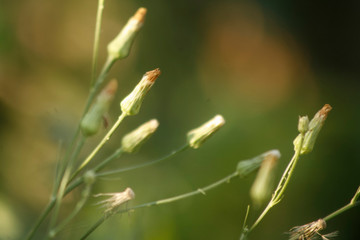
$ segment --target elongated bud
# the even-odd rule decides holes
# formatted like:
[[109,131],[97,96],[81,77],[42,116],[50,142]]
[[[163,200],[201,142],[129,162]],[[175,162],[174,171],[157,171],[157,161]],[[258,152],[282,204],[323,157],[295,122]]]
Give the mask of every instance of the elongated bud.
[[144,98],[147,93],[153,85],[160,74],[161,73],[159,68],[156,69],[145,73],[141,80],[136,86],[132,92],[126,97],[124,98],[120,104],[121,108],[122,111],[128,115],[134,115],[138,113],[139,111]]
[[122,204],[131,200],[135,198],[135,194],[133,190],[129,187],[125,189],[125,191],[117,193],[103,193],[95,195],[94,194],[95,197],[104,196],[109,196],[111,197],[107,199],[99,202],[98,204],[102,204],[106,208],[105,212],[106,214],[110,214],[115,213]]
[[110,81],[100,93],[94,103],[90,109],[86,114],[83,119],[80,125],[83,134],[87,137],[91,136],[97,133],[101,126],[103,121],[104,116],[108,110],[111,103],[116,92],[117,88],[117,81],[114,79]]
[[122,149],[124,152],[133,153],[139,150],[143,143],[147,141],[154,133],[158,127],[159,126],[159,122],[155,119],[153,119],[143,124],[136,129],[124,136],[122,140]]
[[237,166],[237,171],[240,177],[245,177],[254,171],[259,168],[262,163],[267,156],[273,156],[277,158],[277,159],[280,158],[281,154],[280,154],[279,150],[275,149],[276,150],[271,150],[266,152],[251,159],[245,160],[240,161]]
[[298,127],[298,131],[301,133],[306,133],[308,131],[309,127],[309,120],[308,116],[301,116],[303,117],[299,117]]
[[109,57],[115,60],[115,59],[119,59],[127,57],[130,51],[131,47],[131,46],[138,31],[139,31],[143,24],[147,10],[146,8],[139,8],[135,14],[135,15],[130,18],[127,23],[113,41],[110,42],[107,47]]
[[318,135],[328,115],[332,108],[329,104],[325,104],[322,109],[318,111],[310,122],[309,124],[309,128],[305,135],[302,146],[301,153],[302,154],[308,153],[312,151]]
[[280,156],[279,152],[270,152],[265,156],[263,161],[261,165],[255,180],[252,186],[250,191],[250,195],[254,203],[254,207],[259,207],[270,195],[272,191],[273,180],[274,176],[274,168]]
[[187,137],[187,141],[190,147],[194,148],[195,149],[199,148],[206,140],[218,130],[225,124],[225,122],[224,118],[220,115],[216,115],[216,116],[201,126],[188,132]]

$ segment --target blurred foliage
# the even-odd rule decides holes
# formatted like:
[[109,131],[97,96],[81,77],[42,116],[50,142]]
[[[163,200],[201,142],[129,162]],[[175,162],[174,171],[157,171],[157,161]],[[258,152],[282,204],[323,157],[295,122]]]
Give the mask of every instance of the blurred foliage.
[[[280,149],[282,155],[278,169],[278,178],[292,155],[292,142],[297,133],[298,115],[312,115],[327,102],[333,107],[312,153],[302,158],[282,202],[272,210],[250,237],[252,239],[287,239],[285,232],[294,226],[313,221],[326,215],[349,201],[359,184],[360,161],[358,154],[360,127],[359,87],[360,33],[358,27],[360,2],[269,1],[210,0],[180,1],[116,1],[106,0],[100,46],[100,64],[105,58],[106,46],[138,7],[148,7],[148,16],[128,58],[116,64],[109,75],[119,80],[119,92],[115,102],[119,102],[132,89],[144,72],[159,67],[163,73],[144,103],[139,116],[127,119],[111,141],[97,157],[97,161],[111,152],[119,143],[121,136],[143,122],[155,117],[160,121],[160,129],[136,156],[126,155],[112,167],[148,161],[168,153],[183,144],[188,130],[198,126],[218,113],[223,115],[227,122],[224,128],[198,150],[187,151],[168,162],[110,178],[102,179],[95,186],[94,193],[123,191],[128,185],[136,192],[136,198],[132,205],[169,197],[202,187],[234,171],[237,162],[274,148]],[[0,9],[0,168],[1,209],[1,224],[0,238],[23,236],[48,200],[57,156],[62,153],[73,133],[80,116],[88,91],[97,1],[3,0]],[[172,204],[140,210],[128,215],[114,217],[98,229],[89,239],[168,239],[235,239],[239,237],[246,207],[250,203],[249,191],[254,175],[246,179],[234,181],[207,194]],[[340,239],[359,239],[359,209],[354,209],[328,223],[328,232],[340,230]],[[77,239],[102,214],[92,198],[84,212],[63,233],[63,239]],[[67,197],[63,213],[70,211],[79,192]],[[90,151],[106,130],[87,144],[82,153],[83,157]],[[114,121],[119,112],[119,104],[113,104],[110,116]],[[248,221],[253,222],[258,214],[252,211]]]

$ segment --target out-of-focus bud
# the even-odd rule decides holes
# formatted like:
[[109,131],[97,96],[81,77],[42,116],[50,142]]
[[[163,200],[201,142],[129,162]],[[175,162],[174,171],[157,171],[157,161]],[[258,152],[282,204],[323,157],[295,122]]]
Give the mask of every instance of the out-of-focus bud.
[[298,131],[301,133],[306,133],[308,131],[309,127],[309,121],[308,116],[303,116],[299,117],[298,127]]
[[273,156],[279,159],[281,155],[279,151],[280,150],[274,149],[276,150],[271,150],[264,153],[251,159],[240,161],[237,166],[237,171],[240,177],[245,177],[247,176],[254,171],[259,168],[262,163],[267,156]]
[[310,122],[308,131],[305,134],[301,150],[301,154],[303,154],[308,153],[312,151],[318,135],[328,115],[332,108],[329,104],[325,104],[322,109],[318,111]]
[[201,126],[188,132],[187,137],[187,141],[190,147],[196,149],[200,147],[206,140],[225,124],[225,122],[224,118],[220,115],[216,115],[216,116]]
[[140,82],[139,82],[131,93],[121,101],[120,105],[123,112],[128,115],[134,115],[138,113],[139,111],[144,98],[147,93],[153,85],[160,74],[161,73],[159,68],[156,69],[145,73]]
[[154,133],[158,127],[159,126],[159,122],[155,119],[153,119],[143,124],[136,129],[124,136],[122,140],[122,149],[124,152],[133,153],[139,150],[143,143],[147,141]]
[[280,156],[279,152],[270,152],[265,156],[263,161],[261,165],[256,178],[252,186],[250,191],[250,195],[254,203],[254,207],[259,207],[270,195],[272,191],[273,180],[274,176],[274,168]]
[[113,41],[110,42],[107,47],[109,57],[114,60],[123,58],[127,57],[130,51],[131,47],[131,46],[138,31],[139,31],[143,24],[147,10],[146,8],[139,8],[135,14],[135,15],[130,18],[127,23]]
[[96,196],[94,197],[105,196],[109,196],[111,197],[107,199],[99,202],[98,204],[101,204],[106,208],[105,213],[106,214],[111,214],[116,213],[116,210],[117,212],[119,206],[120,206],[124,203],[129,201],[135,198],[135,194],[133,190],[129,187],[125,189],[125,191],[117,193],[101,193],[93,196]]
[[85,173],[83,177],[84,182],[86,185],[90,185],[94,183],[96,179],[96,175],[94,171],[92,170],[90,170],[86,172]]
[[104,116],[108,110],[111,103],[116,92],[117,88],[117,81],[114,79],[110,81],[100,93],[94,103],[90,109],[86,114],[81,122],[80,127],[84,136],[88,137],[93,135],[97,133],[103,121]]

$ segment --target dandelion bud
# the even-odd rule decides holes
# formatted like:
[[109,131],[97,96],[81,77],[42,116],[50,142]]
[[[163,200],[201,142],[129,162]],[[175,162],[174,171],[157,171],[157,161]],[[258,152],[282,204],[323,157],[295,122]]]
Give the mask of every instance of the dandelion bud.
[[130,18],[127,23],[123,28],[120,33],[116,36],[114,40],[109,43],[107,47],[109,57],[115,60],[115,59],[119,59],[127,57],[130,51],[131,46],[138,31],[139,31],[143,24],[147,10],[147,9],[143,8],[139,8],[135,14],[135,15]]
[[306,133],[308,131],[309,125],[309,121],[308,116],[301,116],[303,117],[299,117],[298,127],[298,131],[301,133]]
[[106,209],[105,212],[106,214],[111,213],[109,214],[115,213],[118,208],[124,203],[129,201],[135,198],[135,194],[133,190],[130,188],[126,188],[125,191],[117,193],[103,193],[95,195],[95,197],[104,196],[109,196],[111,197],[107,199],[99,202],[98,204],[102,204]]
[[266,157],[272,156],[275,158],[279,159],[281,155],[279,151],[279,150],[274,149],[276,150],[271,150],[264,153],[251,159],[240,161],[237,166],[237,171],[240,177],[245,177],[254,171],[258,168],[259,168],[262,163]]
[[201,126],[188,132],[187,137],[187,141],[190,147],[194,148],[195,149],[199,148],[207,139],[225,124],[225,122],[224,118],[220,115],[216,115],[216,116]]
[[263,161],[262,162],[259,170],[255,180],[252,186],[250,191],[250,195],[254,203],[255,207],[259,207],[263,202],[267,200],[271,193],[272,189],[274,175],[274,171],[273,170],[280,156],[280,155],[277,151],[274,155],[274,153],[270,153],[265,156]]
[[331,110],[332,108],[329,104],[325,104],[322,109],[317,112],[314,117],[310,122],[309,124],[309,128],[304,137],[304,138],[301,150],[301,154],[303,154],[311,152],[313,148],[316,141],[316,139],[326,119],[328,114]]
[[122,150],[125,152],[132,153],[137,151],[142,145],[145,142],[151,137],[158,127],[159,126],[159,122],[155,119],[153,119],[143,124],[136,129],[124,136],[122,140]]
[[145,73],[141,80],[131,93],[126,97],[124,98],[120,104],[121,108],[122,111],[128,115],[134,115],[138,113],[140,109],[143,100],[145,96],[155,82],[156,78],[157,79],[161,72],[160,72],[159,68],[156,69]]
[[80,126],[83,134],[87,137],[91,136],[97,133],[102,123],[104,116],[108,110],[112,100],[116,92],[117,88],[117,81],[114,79],[110,81],[100,93],[94,103],[90,109],[86,114],[81,122]]

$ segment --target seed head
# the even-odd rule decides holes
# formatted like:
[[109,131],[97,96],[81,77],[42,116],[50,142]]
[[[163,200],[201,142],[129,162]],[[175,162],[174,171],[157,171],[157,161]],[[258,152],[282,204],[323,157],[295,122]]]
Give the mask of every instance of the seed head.
[[216,115],[216,116],[201,126],[188,132],[187,137],[187,141],[190,147],[194,148],[195,149],[199,148],[206,140],[218,130],[225,124],[225,122],[224,118],[220,115]]
[[147,93],[151,88],[160,74],[161,73],[159,68],[156,69],[148,72],[146,72],[140,81],[136,86],[134,89],[128,96],[124,98],[120,104],[121,108],[122,111],[128,115],[136,115],[139,111],[144,98]]
[[323,240],[329,240],[328,237],[333,237],[337,235],[337,231],[329,234],[323,235],[318,232],[326,228],[326,223],[323,219],[319,219],[319,220],[300,226],[293,227],[289,232],[290,236],[289,240],[313,240],[318,238],[319,236]]
[[98,204],[102,204],[105,208],[106,206],[105,214],[110,214],[115,213],[122,204],[131,200],[135,198],[135,194],[133,190],[130,188],[126,188],[125,191],[117,193],[103,193],[95,195],[95,197],[104,196],[111,196],[111,197],[105,200],[99,202]]

